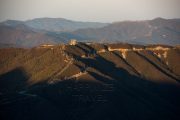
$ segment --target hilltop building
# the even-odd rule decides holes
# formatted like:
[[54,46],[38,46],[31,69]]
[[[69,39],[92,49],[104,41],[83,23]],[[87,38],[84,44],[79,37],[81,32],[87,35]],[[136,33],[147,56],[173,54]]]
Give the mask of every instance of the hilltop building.
[[69,43],[69,45],[76,45],[77,44],[77,40],[75,39],[71,39]]

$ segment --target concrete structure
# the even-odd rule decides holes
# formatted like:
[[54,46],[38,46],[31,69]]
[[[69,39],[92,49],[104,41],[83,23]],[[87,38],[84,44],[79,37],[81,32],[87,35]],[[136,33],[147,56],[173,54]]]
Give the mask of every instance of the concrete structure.
[[36,48],[51,48],[55,46],[52,44],[43,44],[38,47]]
[[69,45],[76,45],[77,44],[77,40],[75,39],[71,39],[69,43]]

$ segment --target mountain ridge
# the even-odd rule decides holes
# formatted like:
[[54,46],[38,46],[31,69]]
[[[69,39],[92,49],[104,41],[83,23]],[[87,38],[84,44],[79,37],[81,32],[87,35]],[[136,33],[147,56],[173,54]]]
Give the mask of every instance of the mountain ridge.
[[46,44],[32,48],[6,48],[0,49],[0,99],[0,112],[2,120],[37,119],[49,120],[50,119],[57,120],[61,119],[66,120],[97,120],[102,119],[107,120],[111,119],[118,120],[122,118],[123,120],[136,119],[141,120],[148,119],[171,120],[179,119],[180,94],[180,66],[179,62],[180,56],[180,46],[158,45],[142,45],[122,43],[92,43],[78,42],[75,44],[62,44],[56,45]]
[[[155,80],[168,80],[172,81],[174,79],[175,81],[179,79],[180,75],[178,68],[179,64],[171,62],[178,60],[180,56],[179,57],[179,52],[180,52],[178,47],[169,46],[165,45],[149,45],[147,46],[123,43],[107,44],[92,43],[90,44],[82,43],[78,43],[75,45],[65,45],[61,44],[57,46],[55,45],[42,45],[38,47],[30,49],[24,49],[18,48],[19,49],[13,48],[1,49],[1,53],[5,52],[10,51],[11,54],[17,54],[19,61],[26,61],[29,59],[24,59],[23,56],[27,56],[31,57],[36,57],[33,59],[40,58],[35,54],[46,57],[44,58],[49,60],[52,58],[46,58],[51,56],[55,61],[50,64],[54,64],[61,67],[57,68],[57,66],[51,69],[57,70],[60,68],[62,69],[58,77],[63,78],[60,74],[69,74],[63,76],[70,77],[68,75],[77,74],[82,71],[86,71],[84,66],[91,66],[88,62],[93,61],[97,64],[97,68],[99,65],[95,61],[99,63],[102,59],[102,61],[107,61],[111,62],[117,66],[119,65],[124,69],[126,69],[129,73],[133,73],[135,75],[139,77],[143,76],[148,79]],[[152,72],[161,72],[155,77],[148,75]],[[32,74],[31,81],[38,80],[34,78],[37,75],[33,76],[38,72]],[[49,74],[53,73],[54,75],[55,71],[49,71],[52,66],[50,65],[48,67]],[[49,63],[47,60],[47,65],[44,65],[43,65],[45,61],[39,60],[42,61],[42,67],[44,67],[51,63]],[[2,67],[1,73],[7,71],[7,68]],[[12,63],[16,63],[16,57],[11,60],[9,59]],[[145,71],[146,67],[150,69],[147,74]],[[57,58],[61,57],[61,64],[59,63]],[[32,69],[39,69],[39,65],[35,66],[30,64],[36,68]],[[12,64],[12,68],[14,66],[21,65],[22,64]],[[6,57],[2,54],[0,55],[5,57],[2,58],[7,58],[10,54]],[[27,67],[27,71],[30,71],[28,67],[25,65]],[[43,79],[49,79],[47,76]],[[18,51],[14,53],[14,52],[10,50]],[[139,63],[134,61],[142,61]],[[158,77],[161,73],[162,77]],[[96,70],[96,66],[93,66]],[[122,67],[122,62],[124,65]],[[70,71],[70,66],[72,67]],[[170,58],[167,56],[171,56]],[[37,62],[33,60],[35,63]],[[142,66],[144,63],[144,67]],[[8,69],[12,69],[11,67]],[[29,57],[24,57],[27,58]],[[63,68],[64,65],[64,70]],[[60,78],[55,78],[58,79]]]

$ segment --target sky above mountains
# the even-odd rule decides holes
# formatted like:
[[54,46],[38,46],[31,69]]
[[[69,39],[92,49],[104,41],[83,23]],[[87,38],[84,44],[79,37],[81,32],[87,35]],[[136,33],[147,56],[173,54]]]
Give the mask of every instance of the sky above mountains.
[[106,22],[110,22],[126,20],[137,20],[152,19],[157,17],[170,18],[180,18],[180,13],[179,15],[180,9],[180,0],[0,0],[0,21],[3,21],[8,19],[23,20],[24,20],[43,17],[64,18],[81,21],[89,21]]

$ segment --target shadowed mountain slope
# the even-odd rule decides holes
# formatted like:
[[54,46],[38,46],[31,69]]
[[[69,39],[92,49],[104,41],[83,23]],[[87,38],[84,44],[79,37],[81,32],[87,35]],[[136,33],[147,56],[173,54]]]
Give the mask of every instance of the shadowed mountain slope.
[[[43,80],[49,80],[53,81],[55,79],[69,79],[74,75],[75,78],[77,78],[87,74],[89,69],[94,70],[99,74],[103,75],[107,75],[112,78],[117,75],[119,79],[120,73],[115,69],[121,68],[133,75],[138,77],[156,82],[178,83],[180,75],[179,70],[179,65],[178,61],[180,58],[180,52],[177,47],[158,45],[141,46],[132,44],[119,43],[113,44],[98,44],[94,43],[90,44],[83,43],[79,43],[75,45],[68,45],[60,44],[56,46],[45,44],[31,49],[13,48],[8,48],[0,49],[1,62],[0,67],[1,65],[0,73],[3,74],[11,70],[21,67],[26,71],[29,76],[29,81],[33,82],[37,82]],[[111,72],[115,71],[114,76],[108,73],[104,72],[105,69],[110,70]],[[77,73],[77,77],[75,77]]]
[[144,119],[175,120],[179,120],[180,102],[180,83],[179,62],[180,52],[178,47],[161,45],[152,45],[146,46],[121,43],[112,44],[86,43],[78,43],[75,45],[68,45],[60,44],[56,46],[41,46],[30,49],[14,48],[8,48],[0,49],[0,78],[0,112],[2,120],[6,119],[13,120],[21,119],[25,120],[42,119],[47,119],[78,120],[97,120],[102,119],[107,120],[111,119],[116,120],[122,119],[127,120],[135,119],[144,120]]

